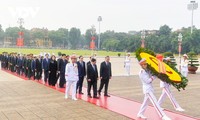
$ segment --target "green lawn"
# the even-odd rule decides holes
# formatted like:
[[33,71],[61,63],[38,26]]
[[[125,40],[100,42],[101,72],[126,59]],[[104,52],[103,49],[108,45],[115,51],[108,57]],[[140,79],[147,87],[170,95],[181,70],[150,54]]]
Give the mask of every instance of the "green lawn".
[[[72,50],[56,49],[37,49],[29,48],[31,49],[25,48],[0,48],[0,53],[5,52],[12,53],[10,52],[15,52],[20,53],[27,54],[31,53],[35,55],[39,55],[41,52],[45,53],[43,52],[47,52],[51,54],[54,53],[56,55],[58,55],[58,52],[64,53],[68,55],[70,55],[74,53],[78,55],[89,56],[93,54],[94,53],[95,53],[99,56],[108,56],[106,55],[113,56],[118,56],[118,53],[121,53],[122,57],[123,56],[126,54],[123,52],[119,52],[104,51],[100,51],[84,50]],[[130,54],[134,55],[133,53]]]

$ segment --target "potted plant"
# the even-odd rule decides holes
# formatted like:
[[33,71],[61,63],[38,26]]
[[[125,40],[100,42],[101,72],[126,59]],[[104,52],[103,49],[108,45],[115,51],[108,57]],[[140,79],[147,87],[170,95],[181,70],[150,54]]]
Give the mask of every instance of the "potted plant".
[[188,70],[190,74],[196,74],[196,72],[198,68],[199,64],[197,63],[199,63],[197,55],[195,52],[189,52],[188,55],[189,59]]

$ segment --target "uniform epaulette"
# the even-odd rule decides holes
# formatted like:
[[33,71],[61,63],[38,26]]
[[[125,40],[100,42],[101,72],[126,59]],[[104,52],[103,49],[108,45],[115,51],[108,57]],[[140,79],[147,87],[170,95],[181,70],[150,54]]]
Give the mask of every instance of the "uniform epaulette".
[[139,72],[143,73],[144,71],[144,69],[140,69],[142,70]]

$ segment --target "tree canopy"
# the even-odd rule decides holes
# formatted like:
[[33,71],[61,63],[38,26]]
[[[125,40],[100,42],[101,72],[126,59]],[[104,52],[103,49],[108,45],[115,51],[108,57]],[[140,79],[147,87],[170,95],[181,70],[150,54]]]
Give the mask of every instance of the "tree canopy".
[[[182,42],[182,53],[187,53],[191,51],[196,53],[200,53],[200,29],[194,28],[194,30],[192,34],[190,32],[190,27],[188,28],[181,28],[180,30],[174,31],[168,26],[164,25],[159,28],[159,30],[147,30],[145,31],[146,35],[145,40],[145,47],[146,47],[158,53],[168,52],[177,53],[178,53],[178,33],[182,33],[183,37]],[[23,28],[22,29],[24,32],[25,46],[29,46],[30,42],[33,41],[32,42],[37,39],[42,39],[46,37],[47,37],[51,39],[53,43],[53,47],[59,47],[71,49],[89,49],[89,47],[92,35],[91,34],[92,29],[87,29],[85,33],[81,34],[80,28],[76,28],[74,27],[70,29],[64,28],[60,28],[57,30],[50,30],[42,28],[34,28],[30,30]],[[108,30],[108,31],[101,33],[101,39],[100,48],[104,50],[111,51],[126,51],[133,52],[138,48],[141,46],[141,36],[140,31],[139,31],[134,34],[127,33],[123,32],[117,32]],[[1,24],[0,27],[0,43],[3,44],[3,40],[7,37],[11,37],[14,41],[16,40],[18,36],[18,32],[20,31],[19,27],[10,27],[5,29],[5,31],[3,30]],[[95,40],[95,44],[97,47],[98,43],[98,36],[95,32],[93,35],[96,39]]]

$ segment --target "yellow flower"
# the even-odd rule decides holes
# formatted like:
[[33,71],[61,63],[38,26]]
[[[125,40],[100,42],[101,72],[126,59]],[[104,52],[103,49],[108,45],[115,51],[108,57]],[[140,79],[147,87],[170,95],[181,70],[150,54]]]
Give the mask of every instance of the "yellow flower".
[[[163,61],[163,63],[166,68],[166,74],[172,82],[178,83],[182,82],[180,81],[182,80],[180,75],[165,63]],[[143,53],[140,53],[141,58],[145,58],[148,64],[152,67],[158,72],[159,72],[158,63],[158,59],[155,57],[147,53],[141,52]]]

